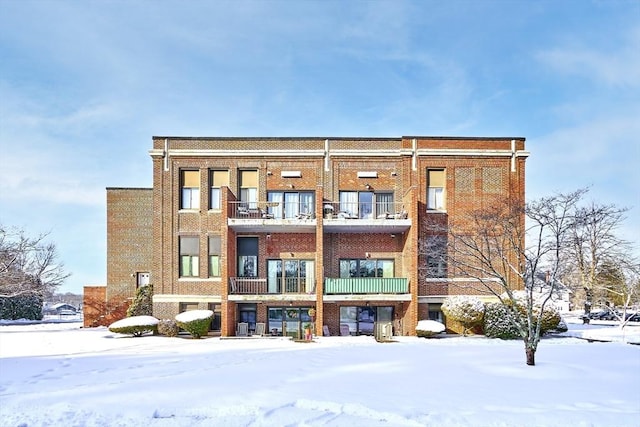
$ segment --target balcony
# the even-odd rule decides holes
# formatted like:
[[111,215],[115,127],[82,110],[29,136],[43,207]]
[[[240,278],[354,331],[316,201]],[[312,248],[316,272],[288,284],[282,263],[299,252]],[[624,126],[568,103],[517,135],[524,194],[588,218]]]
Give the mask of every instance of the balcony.
[[306,204],[263,201],[251,202],[241,202],[235,201],[229,203],[229,212],[228,223],[229,227],[241,232],[280,233],[284,232],[289,233],[312,233],[316,231],[317,222],[313,213],[313,207]]
[[409,294],[409,283],[407,278],[396,277],[392,278],[370,277],[355,277],[351,278],[325,278],[324,291],[325,295],[352,294]]
[[324,219],[323,224],[325,232],[332,233],[401,233],[407,231],[411,226],[412,222],[402,203],[360,203],[356,202],[350,203],[334,203],[332,202],[323,204]]
[[315,298],[315,283],[305,278],[294,277],[280,278],[273,279],[268,281],[267,278],[251,277],[230,277],[229,295],[287,295],[312,294]]

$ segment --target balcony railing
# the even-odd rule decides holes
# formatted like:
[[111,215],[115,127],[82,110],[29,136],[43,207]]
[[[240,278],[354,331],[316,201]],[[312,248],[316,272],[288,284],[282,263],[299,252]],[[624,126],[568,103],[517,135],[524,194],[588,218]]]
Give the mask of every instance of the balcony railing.
[[370,277],[354,277],[352,278],[326,278],[324,285],[324,294],[405,294],[409,292],[408,278],[392,278]]
[[229,218],[238,219],[294,219],[301,220],[314,218],[314,207],[311,203],[295,202],[283,202],[261,201],[250,202],[240,201],[229,202],[230,208]]
[[287,294],[307,294],[315,292],[315,283],[305,278],[277,278],[268,281],[266,278],[252,277],[230,277],[229,294],[248,295]]
[[323,211],[325,219],[408,219],[408,212],[404,207],[403,203],[385,202],[370,202],[366,203],[358,202],[325,202],[323,205]]

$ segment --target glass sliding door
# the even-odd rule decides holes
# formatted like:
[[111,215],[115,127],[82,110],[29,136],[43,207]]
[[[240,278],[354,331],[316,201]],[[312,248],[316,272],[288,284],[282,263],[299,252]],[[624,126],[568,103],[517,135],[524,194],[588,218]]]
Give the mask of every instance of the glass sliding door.
[[360,192],[358,197],[359,205],[359,218],[364,219],[371,219],[373,216],[373,194],[375,193],[369,192]]
[[268,260],[267,265],[267,277],[268,287],[267,289],[268,293],[278,293],[278,294],[282,292],[282,260]]
[[393,306],[364,307],[354,306],[353,307],[345,306],[340,308],[340,324],[345,324],[349,326],[349,331],[351,335],[374,335],[375,327],[377,322],[392,322],[393,316]]

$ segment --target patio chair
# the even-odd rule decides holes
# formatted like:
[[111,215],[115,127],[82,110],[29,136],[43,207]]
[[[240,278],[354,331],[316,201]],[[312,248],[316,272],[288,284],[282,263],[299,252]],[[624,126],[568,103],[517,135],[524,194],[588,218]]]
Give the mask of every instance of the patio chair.
[[248,336],[248,323],[244,322],[240,322],[237,326],[236,336],[244,336],[244,337]]
[[340,335],[343,336],[350,336],[349,327],[347,324],[340,324]]
[[323,336],[331,336],[330,331],[327,325],[323,325]]
[[265,332],[265,323],[256,323],[256,328],[254,334],[254,335],[259,336],[263,336]]

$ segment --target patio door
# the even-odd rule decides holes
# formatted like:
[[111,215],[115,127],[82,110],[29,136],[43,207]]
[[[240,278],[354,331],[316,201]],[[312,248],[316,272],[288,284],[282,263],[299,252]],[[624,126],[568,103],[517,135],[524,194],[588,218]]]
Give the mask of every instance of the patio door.
[[257,263],[258,255],[258,237],[238,237],[237,242],[238,262],[237,269],[239,277],[257,277],[258,275]]

